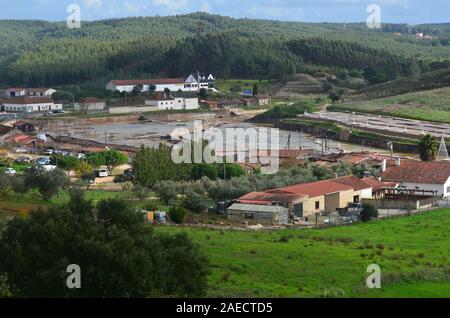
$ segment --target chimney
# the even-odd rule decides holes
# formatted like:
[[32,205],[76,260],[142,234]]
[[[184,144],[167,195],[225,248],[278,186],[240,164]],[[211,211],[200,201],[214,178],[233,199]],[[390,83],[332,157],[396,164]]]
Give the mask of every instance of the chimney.
[[381,167],[381,172],[385,172],[387,168],[387,160],[385,159],[383,159]]
[[401,164],[401,159],[402,158],[398,157],[397,156],[395,164],[398,168]]

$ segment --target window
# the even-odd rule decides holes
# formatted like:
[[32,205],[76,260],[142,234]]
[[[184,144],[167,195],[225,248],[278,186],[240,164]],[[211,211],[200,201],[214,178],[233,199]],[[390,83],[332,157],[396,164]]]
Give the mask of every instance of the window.
[[252,220],[254,219],[254,214],[252,213],[245,213],[244,216],[245,219]]
[[320,201],[316,201],[315,204],[315,209],[318,210],[320,209]]
[[354,203],[359,203],[360,201],[360,196],[358,195],[359,196],[354,196]]

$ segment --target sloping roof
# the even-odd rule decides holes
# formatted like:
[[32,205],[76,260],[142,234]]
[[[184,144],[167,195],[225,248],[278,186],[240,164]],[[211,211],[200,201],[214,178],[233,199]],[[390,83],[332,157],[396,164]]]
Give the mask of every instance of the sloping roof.
[[272,190],[272,192],[268,191],[264,192],[252,192],[243,196],[238,199],[239,202],[250,202],[262,204],[269,204],[272,202],[293,202],[301,199],[307,197],[302,194],[294,194],[276,190]]
[[84,103],[101,103],[104,102],[94,97],[86,97],[84,101]]
[[343,191],[353,190],[353,187],[348,185],[339,183],[334,180],[326,180],[322,181],[303,184],[295,185],[287,187],[282,188],[278,190],[273,190],[268,192],[281,191],[293,194],[302,195],[307,195],[310,197],[315,197],[323,195],[330,194],[338,192]]
[[24,145],[31,143],[36,140],[35,138],[27,135],[22,134],[18,134],[20,135],[17,135],[9,137],[6,139],[8,142],[12,142]]
[[402,161],[400,166],[389,166],[381,176],[383,181],[416,183],[431,184],[444,184],[450,178],[450,163],[436,162]]
[[[294,158],[294,159],[298,158],[312,155],[318,152],[312,149],[280,149],[277,154],[278,158],[283,159],[290,159]],[[271,157],[271,150],[265,150],[262,149],[258,150],[258,156],[259,158],[264,157]]]
[[50,88],[27,88],[25,89],[27,92],[44,93],[52,89]]
[[358,191],[371,188],[373,187],[369,184],[358,178],[354,176],[345,176],[347,177],[336,178],[338,179],[333,179],[332,181],[353,187],[354,190]]
[[11,92],[24,91],[28,89],[24,88],[18,88],[12,87],[14,88],[8,88],[1,90],[0,91],[3,92]]
[[169,84],[181,84],[185,82],[185,80],[181,78],[162,78],[160,79],[148,79],[126,80],[112,80],[112,83],[117,86],[138,85],[148,85]]
[[276,213],[282,211],[286,211],[287,209],[283,207],[277,206],[263,205],[243,204],[235,203],[226,210],[240,210],[252,212],[257,212]]
[[386,182],[380,181],[377,179],[373,177],[368,177],[361,180],[363,181],[372,187],[373,191],[378,191],[385,187],[393,187],[397,184],[394,182]]
[[32,104],[36,104],[51,103],[53,102],[50,97],[47,96],[43,97],[36,97],[24,96],[20,96],[18,97],[14,97],[6,101],[5,104],[13,104],[17,105]]
[[148,100],[161,101],[173,101],[174,99],[170,96],[166,96],[166,94],[164,93],[157,93],[157,94],[148,98]]

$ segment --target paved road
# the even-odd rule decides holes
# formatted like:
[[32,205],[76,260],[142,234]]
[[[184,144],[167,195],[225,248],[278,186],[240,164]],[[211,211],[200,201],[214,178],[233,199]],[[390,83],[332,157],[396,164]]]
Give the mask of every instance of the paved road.
[[450,124],[428,122],[424,121],[405,119],[392,117],[380,116],[365,114],[359,114],[336,112],[321,112],[319,113],[309,114],[308,117],[315,118],[319,118],[333,120],[349,126],[378,129],[394,132],[405,133],[416,135],[426,134],[429,133],[440,138],[444,134],[446,138],[450,138]]

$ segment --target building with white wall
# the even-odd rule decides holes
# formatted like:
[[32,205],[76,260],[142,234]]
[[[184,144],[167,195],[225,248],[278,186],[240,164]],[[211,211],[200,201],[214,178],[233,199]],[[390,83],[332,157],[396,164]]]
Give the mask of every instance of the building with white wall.
[[[409,190],[417,190],[416,195],[424,195],[423,190],[428,191],[436,191],[438,196],[448,197],[450,194],[450,163],[444,162],[427,162],[411,161],[396,159],[394,164],[387,164],[385,160],[382,165],[382,172],[381,177],[383,181],[391,182],[395,182]],[[425,195],[429,195],[429,193],[425,193]]]
[[6,88],[8,89],[0,90],[0,96],[6,98],[10,98],[23,96],[42,97],[48,96],[49,97],[53,95],[53,94],[57,91],[51,88]]
[[28,113],[38,112],[59,111],[63,109],[63,104],[56,104],[52,101],[50,97],[35,97],[21,96],[19,97],[14,97],[3,101],[1,108],[2,110],[7,112]]
[[159,109],[160,110],[194,110],[199,108],[199,103],[198,98],[195,93],[180,92],[165,94],[167,93],[158,93],[154,96],[146,100],[146,106],[151,106]]
[[147,92],[151,91],[158,92],[164,92],[167,88],[172,92],[176,92],[180,91],[187,92],[197,92],[203,88],[208,89],[214,87],[215,81],[215,77],[211,74],[207,75],[197,74],[190,74],[187,79],[177,78],[148,79],[126,80],[112,80],[107,84],[106,89],[112,91],[126,92],[131,93],[137,86],[141,92]]
[[141,92],[148,92],[153,90],[155,92],[163,92],[167,89],[175,92],[180,90],[183,91],[185,90],[185,83],[184,79],[178,78],[169,78],[165,79],[153,79],[131,80],[112,80],[107,84],[106,89],[112,91],[126,92],[131,93],[137,86]]

